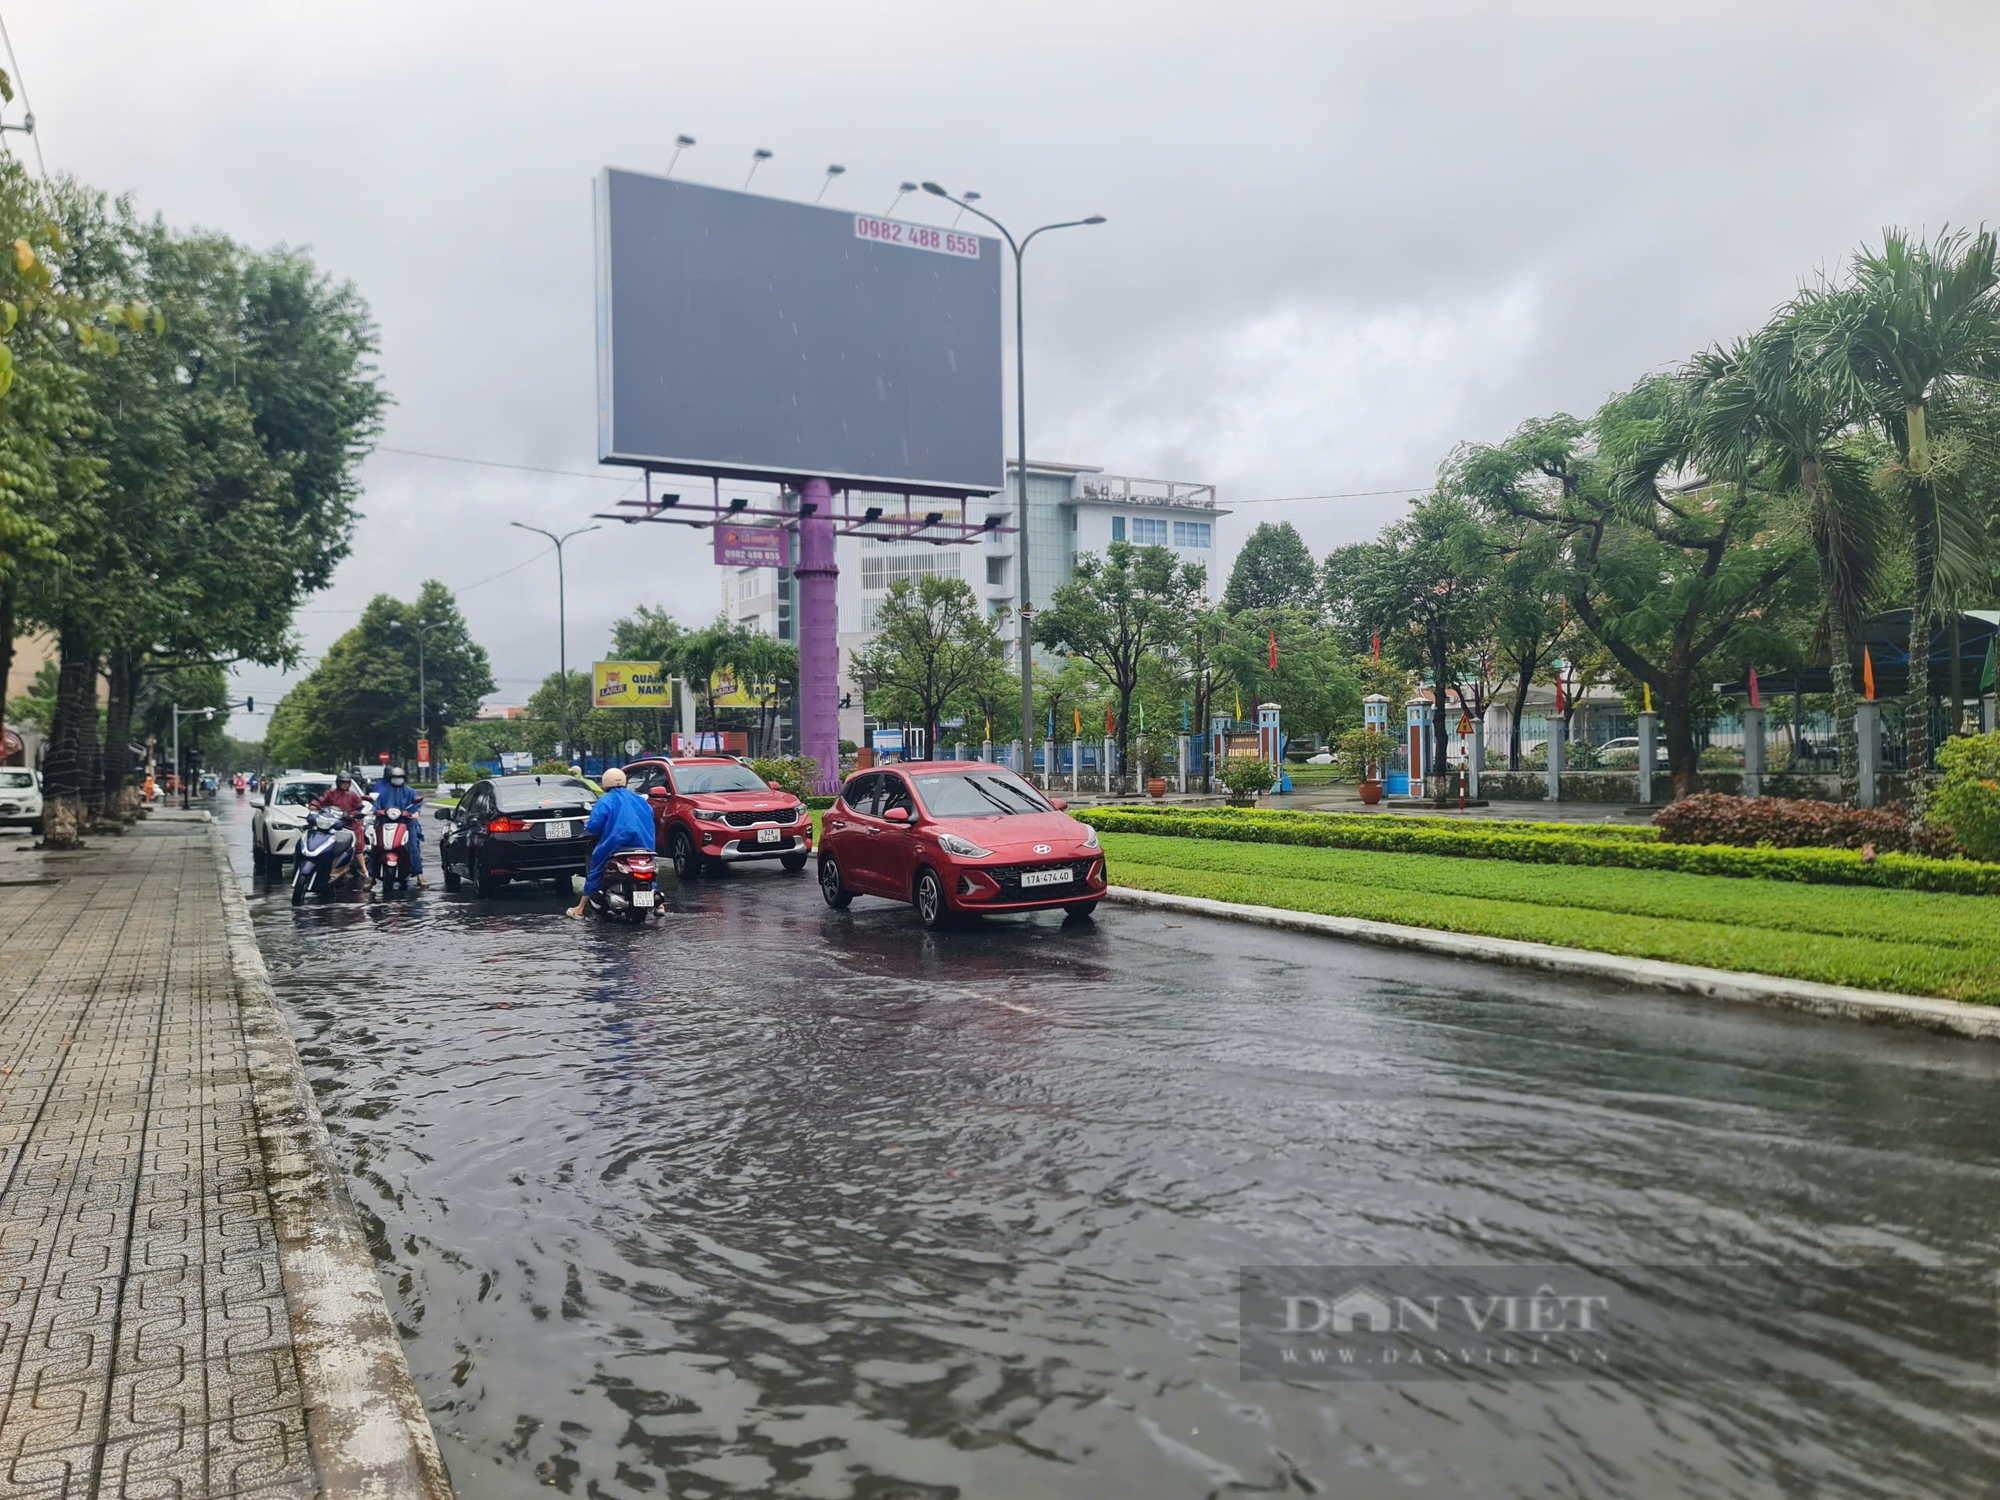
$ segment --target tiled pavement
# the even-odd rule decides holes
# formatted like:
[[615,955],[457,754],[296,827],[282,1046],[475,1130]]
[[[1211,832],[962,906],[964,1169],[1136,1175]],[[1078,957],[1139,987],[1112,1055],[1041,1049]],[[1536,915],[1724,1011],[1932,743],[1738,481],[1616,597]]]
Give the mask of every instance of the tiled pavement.
[[[282,1069],[272,1069],[269,990],[241,981],[243,937],[232,939],[219,847],[205,819],[157,815],[150,822],[72,853],[29,853],[10,840],[0,855],[0,1497],[316,1495],[350,1488],[319,1476],[346,1471],[317,1410],[358,1406],[349,1393],[309,1394],[328,1362],[309,1356],[313,1296],[300,1297],[299,1276],[328,1261],[323,1247],[293,1247],[273,1179],[312,1177],[318,1159],[295,1149],[276,1173],[283,1113],[299,1114]],[[352,1367],[357,1340],[339,1327],[318,1340]],[[391,1484],[376,1493],[428,1493],[422,1485]]]

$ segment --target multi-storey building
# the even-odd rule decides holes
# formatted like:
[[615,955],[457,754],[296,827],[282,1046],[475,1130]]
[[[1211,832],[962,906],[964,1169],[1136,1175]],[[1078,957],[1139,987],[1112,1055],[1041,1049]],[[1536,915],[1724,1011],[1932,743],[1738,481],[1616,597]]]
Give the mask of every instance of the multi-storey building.
[[[1031,462],[1027,480],[1029,581],[1032,597],[1039,605],[1070,578],[1078,555],[1103,552],[1112,541],[1169,547],[1184,561],[1206,564],[1212,590],[1221,590],[1221,510],[1214,485],[1112,476],[1093,466]],[[1019,599],[1020,538],[1015,531],[990,530],[975,544],[941,545],[919,540],[842,537],[837,545],[841,678],[841,738],[861,743],[866,725],[861,693],[848,674],[853,656],[873,635],[879,612],[894,581],[929,574],[965,580],[990,614],[1010,616]],[[794,641],[793,586],[788,569],[734,569],[723,576],[724,607],[727,617],[785,641]],[[1018,465],[1008,463],[1008,492],[965,502],[966,520],[1010,527],[1017,525]],[[902,496],[855,494],[854,502],[901,513]],[[1003,632],[1009,662],[1015,661],[1015,633],[1011,623]]]

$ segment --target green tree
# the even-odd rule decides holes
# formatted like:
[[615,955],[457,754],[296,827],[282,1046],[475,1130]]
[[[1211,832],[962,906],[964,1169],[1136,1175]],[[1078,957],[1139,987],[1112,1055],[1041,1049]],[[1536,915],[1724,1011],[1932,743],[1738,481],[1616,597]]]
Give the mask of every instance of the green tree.
[[1289,522],[1267,523],[1260,523],[1247,538],[1234,563],[1223,596],[1223,606],[1232,614],[1245,609],[1286,608],[1312,609],[1318,604],[1321,584],[1319,571],[1302,537]]
[[1466,684],[1480,669],[1476,649],[1488,639],[1493,615],[1492,583],[1495,547],[1469,503],[1454,492],[1440,491],[1420,502],[1405,519],[1384,533],[1359,585],[1358,601],[1367,619],[1381,628],[1386,649],[1404,665],[1427,668],[1434,688],[1431,766],[1413,773],[1442,779],[1448,774],[1448,692],[1456,691],[1463,713],[1475,709]]
[[1562,591],[1554,575],[1560,549],[1552,532],[1505,516],[1495,525],[1492,539],[1495,556],[1491,591],[1490,644],[1496,679],[1511,685],[1508,768],[1519,771],[1521,764],[1521,722],[1531,688],[1555,654],[1567,618],[1562,606]]
[[1678,797],[1692,793],[1697,766],[1694,711],[1703,672],[1717,655],[1740,657],[1768,627],[1760,615],[1795,574],[1804,552],[1799,542],[1768,530],[1770,495],[1743,475],[1701,475],[1690,485],[1668,480],[1698,462],[1698,391],[1681,378],[1650,378],[1604,405],[1590,424],[1566,415],[1528,422],[1504,445],[1461,448],[1447,477],[1454,492],[1476,497],[1494,513],[1542,528],[1558,556],[1555,579],[1570,612],[1635,680],[1651,687],[1660,708],[1669,768]]
[[1898,450],[1911,513],[1913,565],[1909,692],[1905,718],[1912,800],[1921,815],[1929,765],[1929,646],[1936,616],[1940,536],[1938,459],[1944,455],[1929,420],[1938,402],[1969,382],[2000,377],[2000,275],[1995,234],[1943,232],[1929,242],[1889,229],[1880,248],[1855,255],[1848,284],[1801,297],[1794,312],[1803,336],[1828,353],[1827,368],[1836,378],[1845,377],[1855,398],[1868,402]]
[[1086,660],[1104,676],[1116,699],[1115,734],[1120,766],[1128,763],[1131,703],[1139,681],[1140,665],[1147,657],[1168,649],[1193,597],[1198,597],[1205,575],[1199,564],[1179,564],[1170,549],[1156,546],[1139,548],[1125,542],[1111,542],[1102,558],[1090,553],[1077,557],[1070,580],[1054,590],[1049,604],[1035,620],[1035,639],[1044,646]]
[[850,672],[863,690],[867,709],[875,718],[917,723],[933,734],[949,705],[979,681],[991,662],[1003,660],[1003,649],[993,622],[965,580],[928,574],[892,582],[878,615],[876,636],[854,654]]
[[[1279,707],[1285,733],[1330,739],[1359,720],[1362,694],[1361,680],[1353,670],[1340,633],[1325,626],[1314,612],[1296,608],[1248,609],[1231,616],[1214,649],[1228,678],[1262,703],[1276,703]],[[1270,667],[1273,640],[1276,644],[1277,667]]]

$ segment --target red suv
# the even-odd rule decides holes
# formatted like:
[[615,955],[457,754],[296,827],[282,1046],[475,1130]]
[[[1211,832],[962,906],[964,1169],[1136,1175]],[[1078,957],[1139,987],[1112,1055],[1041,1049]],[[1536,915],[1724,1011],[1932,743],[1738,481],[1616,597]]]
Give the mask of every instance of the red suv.
[[788,872],[802,870],[812,850],[811,816],[798,798],[765,783],[744,763],[724,756],[634,762],[624,767],[628,788],[651,800],[655,815],[657,852],[670,858],[679,878],[690,880],[734,862],[776,858]]
[[821,891],[829,906],[844,909],[858,893],[912,902],[922,924],[933,931],[960,915],[1062,908],[1076,917],[1089,916],[1106,890],[1105,863],[1095,830],[1067,815],[1060,799],[1051,801],[1011,771],[983,762],[924,762],[857,773],[848,779],[837,803],[824,816],[818,866]]

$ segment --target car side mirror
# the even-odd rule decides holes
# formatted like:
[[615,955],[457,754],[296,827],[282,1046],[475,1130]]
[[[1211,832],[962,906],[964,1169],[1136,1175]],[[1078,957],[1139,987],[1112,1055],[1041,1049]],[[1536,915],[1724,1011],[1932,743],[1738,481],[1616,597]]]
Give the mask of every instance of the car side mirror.
[[662,802],[668,801],[670,794],[664,786],[656,786],[649,789],[647,794],[648,798]]
[[768,781],[767,785],[772,791],[783,792],[784,788],[778,783],[774,781]]
[[437,820],[449,822],[455,821],[456,809],[448,808],[439,808],[434,811],[434,816]]
[[1050,805],[1053,810],[1059,812],[1065,811],[1068,804],[1064,799],[1058,798],[1051,798]]
[[886,821],[898,823],[908,823],[911,819],[910,811],[903,807],[894,807],[887,810],[883,815]]

